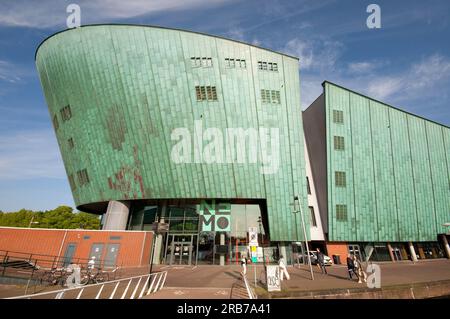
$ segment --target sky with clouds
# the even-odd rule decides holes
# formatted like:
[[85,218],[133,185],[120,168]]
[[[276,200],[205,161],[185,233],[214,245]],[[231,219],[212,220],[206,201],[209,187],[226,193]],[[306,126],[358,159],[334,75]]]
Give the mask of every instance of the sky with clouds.
[[[12,211],[24,208],[38,210],[51,209],[62,204],[74,206],[72,197],[34,63],[35,51],[40,42],[50,35],[66,28],[66,7],[73,2],[81,6],[81,24],[106,23],[122,23],[145,24],[187,29],[231,38],[300,57],[301,103],[304,109],[322,92],[321,82],[328,80],[443,124],[450,126],[450,4],[448,0],[421,1],[307,0],[290,1],[238,0],[78,0],[39,0],[0,0],[0,211]],[[367,5],[377,3],[381,8],[382,29],[367,29]]]

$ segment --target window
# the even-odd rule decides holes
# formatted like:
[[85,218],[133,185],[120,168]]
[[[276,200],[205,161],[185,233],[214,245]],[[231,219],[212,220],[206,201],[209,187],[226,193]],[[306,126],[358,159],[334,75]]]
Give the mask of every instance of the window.
[[243,59],[225,58],[225,66],[228,68],[246,68],[246,61]]
[[342,204],[338,204],[337,206],[336,204],[336,219],[339,221],[347,221],[347,206]]
[[316,227],[317,227],[317,224],[315,216],[314,209],[312,206],[307,207],[309,208],[311,222],[311,226]]
[[82,186],[89,183],[90,182],[87,171],[88,170],[84,169],[77,172],[77,174],[78,180],[80,185]]
[[335,110],[333,110],[333,121],[334,123],[343,124],[344,122],[343,115],[343,111]]
[[258,61],[258,69],[260,70],[269,71],[278,72],[278,68],[277,63],[271,62]]
[[196,97],[197,101],[217,101],[217,94],[216,87],[214,86],[197,86],[195,87],[196,93]]
[[55,131],[57,131],[59,127],[59,124],[58,119],[56,113],[53,117],[53,123]]
[[191,57],[191,67],[193,68],[197,68],[201,67],[205,68],[212,67],[212,58],[210,57]]
[[68,141],[68,145],[70,149],[73,149],[74,147],[74,143],[73,138],[69,138]]
[[68,121],[72,116],[70,105],[68,105],[64,107],[60,110],[62,120],[64,121]]
[[309,179],[310,178],[306,177],[307,187],[307,194],[310,195],[311,195],[311,190],[310,186]]
[[346,173],[341,171],[336,171],[335,174],[335,185],[339,187],[346,187]]
[[334,136],[334,149],[337,150],[344,150],[345,148],[344,137],[340,136]]
[[281,103],[280,98],[280,93],[279,91],[271,90],[266,90],[262,89],[261,92],[261,99],[262,103],[268,103],[279,104]]
[[75,190],[76,188],[76,186],[73,174],[70,174],[68,178],[69,178],[69,183],[72,190]]

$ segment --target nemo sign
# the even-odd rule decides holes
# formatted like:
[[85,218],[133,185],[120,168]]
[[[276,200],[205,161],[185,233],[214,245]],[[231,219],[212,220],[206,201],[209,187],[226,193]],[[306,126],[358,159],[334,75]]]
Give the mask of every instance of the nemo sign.
[[201,228],[201,231],[210,232],[218,231],[221,232],[227,232],[231,231],[231,203],[217,203],[214,199],[209,203],[205,200],[203,200],[200,205],[199,216]]

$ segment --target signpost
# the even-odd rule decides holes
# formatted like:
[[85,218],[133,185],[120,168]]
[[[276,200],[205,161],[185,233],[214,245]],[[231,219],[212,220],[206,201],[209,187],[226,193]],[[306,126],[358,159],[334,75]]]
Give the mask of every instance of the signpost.
[[266,268],[266,276],[267,290],[268,292],[275,291],[281,291],[280,272],[279,266],[277,265],[267,265]]

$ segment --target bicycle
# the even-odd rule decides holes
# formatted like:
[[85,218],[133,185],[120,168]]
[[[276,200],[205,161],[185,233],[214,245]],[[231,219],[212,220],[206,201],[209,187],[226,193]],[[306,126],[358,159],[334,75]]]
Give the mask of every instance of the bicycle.
[[101,283],[105,282],[109,280],[109,277],[107,273],[102,271],[101,269],[92,268],[88,268],[88,269],[82,272],[80,282],[81,285],[85,285],[92,284]]
[[64,286],[68,274],[65,268],[53,268],[47,271],[46,271],[40,276],[39,280],[39,284],[49,286],[61,284],[59,285]]

